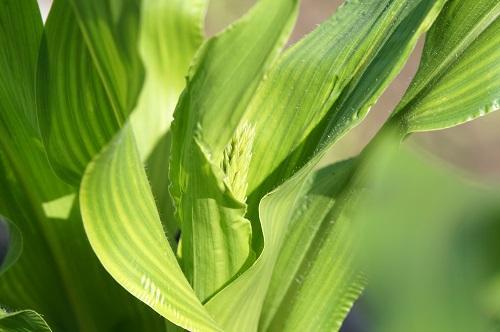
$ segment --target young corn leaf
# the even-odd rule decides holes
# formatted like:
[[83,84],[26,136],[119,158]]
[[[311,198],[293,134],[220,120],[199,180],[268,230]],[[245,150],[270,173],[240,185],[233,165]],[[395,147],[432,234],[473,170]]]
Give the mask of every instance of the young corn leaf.
[[[2,32],[0,36],[0,70],[2,74],[0,78],[0,142],[2,159],[8,162],[15,172],[11,177],[37,170],[40,175],[26,180],[25,184],[30,190],[39,194],[41,199],[48,201],[71,192],[71,188],[61,183],[49,168],[43,147],[39,139],[37,122],[34,78],[36,73],[38,50],[43,29],[42,21],[35,0],[21,1],[7,0],[2,2],[2,9],[0,13],[0,27]],[[7,196],[8,191],[1,194]]]
[[496,0],[464,0],[462,1],[450,1],[427,36],[420,67],[411,85],[397,109],[394,116],[398,117],[407,132],[427,131],[455,126],[500,109],[500,21],[500,3]]
[[38,109],[38,114],[45,145],[50,161],[58,175],[67,182],[78,185],[84,170],[93,155],[97,154],[104,145],[111,140],[114,134],[118,131],[126,116],[125,111],[117,106],[110,96],[89,49],[79,25],[71,4],[65,0],[55,0],[53,4],[46,23],[44,44],[41,51],[37,87],[37,93],[39,98]]
[[[290,259],[291,255],[289,251],[294,250],[298,253],[304,252],[300,246],[293,248],[294,239],[293,235],[298,233],[301,229],[299,226],[298,230],[292,229],[286,243],[282,253],[282,264],[277,266],[275,272],[275,287],[271,286],[268,296],[268,304],[272,313],[274,303],[281,303],[278,301],[283,301],[277,312],[278,316],[271,322],[271,330],[274,328],[282,329],[288,323],[287,318],[283,313],[292,312],[296,310],[298,314],[289,316],[291,329],[304,330],[306,325],[301,325],[301,321],[305,324],[311,323],[314,327],[322,326],[321,323],[328,320],[324,315],[319,314],[322,308],[328,308],[324,303],[324,297],[316,307],[313,301],[319,297],[315,295],[319,292],[312,292],[308,300],[307,289],[316,284],[318,286],[324,285],[330,273],[318,273],[320,270],[319,263],[309,263],[314,260],[311,257],[300,266],[303,268],[298,274],[291,273],[296,266]],[[325,229],[325,223],[318,236],[320,237],[315,239],[315,245],[310,248],[305,241],[300,243],[306,243],[305,247],[309,248],[308,253],[316,251],[319,255],[325,252],[329,240],[334,241],[330,236],[335,236],[335,231],[330,235]],[[335,225],[338,225],[345,221],[341,212],[334,217]],[[266,326],[266,317],[272,317],[265,309],[261,323],[261,327]],[[352,190],[352,184],[341,190],[339,196],[345,196],[348,192]],[[338,241],[344,243],[346,247],[348,243],[348,236],[343,236],[342,240],[336,239]],[[281,285],[286,284],[287,278],[292,285],[284,291]],[[442,35],[443,40],[448,40],[446,35]],[[282,293],[286,291],[286,294],[280,296],[278,292]],[[307,316],[307,312],[311,312],[311,317]],[[346,266],[350,265],[346,264],[343,268],[347,271]],[[324,262],[324,260],[315,260],[318,262]],[[333,287],[334,283],[330,283],[330,287]],[[339,295],[332,297],[335,300]],[[447,31],[447,33],[453,33],[453,31]],[[363,79],[362,82],[370,82]],[[359,173],[359,169],[353,172]],[[340,209],[346,209],[342,205]],[[327,315],[326,317],[332,317],[332,315]],[[489,92],[494,93],[495,89]],[[309,225],[312,221],[308,220]],[[287,250],[288,246],[292,249]],[[447,15],[446,12],[441,15]],[[294,301],[295,295],[297,300]],[[363,91],[359,89],[355,91]],[[267,322],[271,319],[267,318]],[[323,244],[317,244],[318,242]]]
[[174,214],[174,209],[168,189],[170,183],[167,169],[170,156],[171,136],[169,129],[173,117],[173,113],[180,94],[185,85],[185,78],[190,63],[194,54],[203,40],[203,22],[207,4],[207,0],[142,0],[141,27],[139,49],[146,73],[144,84],[136,107],[131,116],[131,120],[136,132],[141,134],[136,136],[137,144],[142,157],[146,162],[146,169],[161,218],[173,248],[177,245],[175,239],[178,229]]
[[123,121],[135,106],[142,86],[144,75],[138,47],[140,27],[141,0],[124,0],[120,1],[112,0],[103,1],[99,0],[65,0],[72,4],[77,22],[103,85],[118,120]]
[[4,332],[53,332],[41,316],[35,312],[30,310],[25,310],[12,313],[7,313],[0,310],[0,330]]
[[[16,221],[10,223],[14,226],[9,228],[9,249],[6,259],[2,264],[2,273],[0,277],[0,302],[2,307],[12,308],[29,307],[41,312],[50,317],[49,321],[56,322],[60,326],[74,327],[72,321],[76,320],[67,296],[62,290],[63,279],[55,265],[53,253],[45,239],[45,230],[42,225],[38,224],[39,220],[47,221],[47,219],[37,215],[36,210],[30,207],[33,202],[26,198],[26,191],[22,189],[21,183],[12,177],[12,169],[6,167],[4,157],[0,161],[0,183],[2,190],[0,197],[0,211],[4,217]],[[21,247],[21,236],[26,243]],[[37,278],[30,278],[33,274],[37,274]],[[61,294],[56,297],[51,294]]]
[[[44,142],[52,165],[63,179],[71,183],[78,184],[87,164],[113,136],[120,128],[128,112],[116,107],[112,101],[113,95],[107,92],[105,79],[100,75],[98,63],[91,54],[91,48],[75,16],[72,5],[68,1],[56,0],[53,5],[45,29],[46,36],[39,67],[38,93],[39,99],[38,110]],[[177,99],[184,85],[184,76],[187,71],[189,62],[202,40],[202,16],[206,4],[205,0],[177,1],[162,1],[143,0],[141,4],[141,22],[139,40],[126,30],[119,32],[132,44],[136,42],[145,68],[145,79],[138,103],[133,112],[132,121],[140,134],[138,145],[143,159],[147,161],[148,174],[152,180],[154,192],[165,226],[174,237],[176,226],[173,217],[168,188],[168,177],[165,169],[169,156],[169,143],[166,135]],[[110,84],[110,88],[120,88]]]
[[359,295],[364,286],[364,280],[354,265],[355,251],[352,244],[353,228],[343,209],[337,207],[337,197],[346,187],[356,165],[356,160],[350,160],[326,167],[313,173],[306,183],[307,191],[296,204],[297,207],[275,266],[273,276],[267,293],[258,330],[267,331],[304,331],[314,329],[326,331],[339,329],[353,302]]
[[256,140],[249,177],[250,206],[254,208],[259,199],[292,174],[317,152],[323,143],[336,141],[355,125],[361,122],[371,107],[403,66],[421,34],[428,29],[445,1],[397,1],[393,3],[360,1],[346,3],[335,15],[289,51],[285,53],[256,94],[245,117],[245,121],[256,124]]
[[[62,277],[53,263],[53,254],[45,241],[46,227],[36,222],[45,219],[38,216],[31,206],[63,195],[69,188],[60,184],[57,178],[53,175],[47,162],[37,134],[36,123],[34,82],[38,49],[43,27],[36,1],[3,1],[0,13],[0,72],[0,141],[1,151],[0,158],[0,181],[2,188],[0,199],[1,214],[15,222],[27,244],[17,263],[0,277],[0,299],[3,306],[16,307],[27,306],[41,311],[54,318],[61,314],[60,320],[69,323],[74,317],[74,313],[68,310],[70,306],[66,295],[61,293]],[[38,276],[32,280],[27,278],[34,273]],[[51,295],[57,293],[62,295],[57,297]]]
[[[126,290],[175,324],[194,331],[336,330],[364,284],[353,262],[354,240],[351,224],[351,207],[358,197],[358,182],[372,161],[363,157],[316,172],[315,166],[328,149],[361,120],[401,68],[420,35],[427,30],[447,0],[354,0],[347,3],[329,20],[275,61],[296,16],[297,0],[261,0],[243,19],[202,46],[189,73],[188,84],[177,108],[171,134],[167,134],[175,101],[184,85],[181,78],[201,38],[201,17],[206,5],[204,0],[179,1],[130,0],[120,1],[57,0],[48,21],[40,58],[37,83],[38,115],[50,160],[60,177],[75,185],[82,179],[80,202],[86,230],[94,250],[106,269]],[[4,0],[0,14],[0,174],[0,213],[14,222],[28,244],[16,264],[0,277],[0,301],[10,307],[29,307],[43,314],[55,330],[164,330],[162,319],[113,283],[95,259],[83,234],[79,206],[73,204],[75,190],[57,179],[48,165],[38,129],[34,80],[43,26],[34,0],[20,2]],[[498,7],[498,1],[450,1],[427,38],[422,66],[408,93],[381,134],[396,127],[398,135],[454,125],[498,108]],[[167,240],[176,228],[166,185],[165,162],[170,138],[173,142],[170,176],[182,234],[180,253],[186,279]],[[147,162],[158,207],[157,211],[142,162]],[[163,214],[168,233],[164,235],[158,210]],[[167,331],[181,329],[168,322]],[[486,90],[477,89],[477,81],[485,84]],[[132,126],[140,134],[138,142],[132,132]],[[28,277],[36,270],[37,280]],[[6,268],[14,261],[8,256]]]
[[128,127],[124,127],[114,140],[100,153],[88,167],[83,178],[80,193],[80,201],[86,233],[93,248],[102,263],[110,274],[128,291],[173,323],[192,331],[219,331],[218,327],[196,296],[182,272],[164,233],[162,226],[133,135],[132,130]]
[[175,217],[175,209],[169,190],[170,182],[168,168],[170,158],[171,142],[171,132],[169,129],[159,140],[145,163],[147,176],[150,183],[153,194],[158,210],[161,219],[170,243],[173,249],[176,250],[178,245],[177,238],[179,231],[178,223]]
[[[253,139],[253,129],[240,127],[241,136],[234,134],[244,111],[258,84],[286,41],[296,16],[297,0],[260,0],[248,14],[230,28],[211,39],[200,49],[188,79],[188,83],[175,112],[172,128],[172,155],[170,167],[171,191],[177,207],[177,215],[182,231],[182,241],[181,252],[183,269],[199,297],[204,301],[231,279],[242,268],[250,254],[251,225],[244,217],[246,210],[245,202],[246,192],[239,196],[237,187],[247,181],[245,172],[253,149],[250,143]],[[231,147],[231,139],[238,148]],[[236,178],[231,179],[231,173],[236,174]]]
[[[418,37],[411,34],[408,43],[399,43],[400,52],[386,52],[392,66],[387,67],[386,58],[378,55],[385,46],[399,45],[389,37],[407,34],[409,30],[417,35],[426,30],[444,2],[395,2],[387,3],[361,2],[346,3],[335,15],[304,40],[287,52],[273,68],[258,90],[254,100],[258,106],[244,117],[249,123],[256,122],[256,140],[261,135],[268,137],[267,143],[272,144],[264,149],[264,138],[260,151],[256,146],[253,159],[260,152],[262,160],[264,152],[279,156],[278,145],[266,135],[288,132],[286,138],[277,139],[284,150],[291,152],[299,145],[294,138],[295,134],[298,140],[314,137],[298,157],[288,161],[297,168],[308,163],[290,179],[260,201],[259,217],[263,233],[263,246],[262,253],[253,266],[216,295],[208,302],[207,307],[219,323],[227,330],[257,330],[257,322],[278,254],[298,200],[304,192],[304,183],[326,150],[346,132],[360,121],[368,105],[364,103],[354,104],[360,108],[351,108],[344,112],[343,103],[349,101],[350,89],[365,75],[375,78],[374,73],[380,73],[382,80],[371,82],[375,87],[368,91],[369,95],[364,102],[376,99],[402,66]],[[266,183],[268,191],[283,181],[286,172],[274,172],[276,158],[268,158],[272,162],[253,166],[272,177]],[[310,86],[303,83],[321,77],[313,94],[299,94]],[[324,118],[326,122],[339,116],[341,120],[330,126],[317,119],[308,120],[312,113]],[[257,121],[256,108],[263,114],[271,116]],[[268,120],[281,112],[281,121]],[[299,59],[310,57],[301,68]],[[419,19],[409,19],[411,13]],[[293,167],[290,167],[288,175],[293,173]],[[309,106],[302,110],[303,103]],[[291,109],[297,112],[286,112]]]
[[[36,0],[20,1],[7,0],[1,2],[0,21],[0,70],[2,74],[0,78],[0,181],[2,188],[0,199],[0,213],[12,221],[21,232],[24,242],[23,251],[17,262],[0,277],[0,297],[1,305],[8,308],[28,307],[41,313],[55,330],[85,331],[117,328],[124,323],[123,330],[138,328],[135,324],[153,329],[160,327],[162,322],[147,308],[116,285],[104,271],[92,251],[86,239],[77,207],[66,206],[56,201],[74,192],[73,188],[66,185],[54,174],[48,162],[37,126],[36,115],[35,81],[38,52],[43,27]],[[43,206],[50,206],[49,212],[53,216],[70,215],[66,220],[57,220],[46,216]]]
[[[290,227],[275,268],[272,281],[265,301],[259,328],[263,329],[306,330],[321,326],[327,330],[339,328],[342,321],[360,290],[360,278],[348,260],[355,256],[352,252],[350,257],[342,254],[349,251],[349,246],[347,227],[343,223],[349,223],[349,216],[345,216],[344,205],[331,207],[335,200],[325,201],[318,200],[325,206],[315,206],[315,200],[302,198],[296,205],[296,214],[302,215],[304,210],[330,211],[328,217],[323,219],[312,213],[311,218],[302,217]],[[359,114],[364,114],[367,110],[378,98],[384,89],[398,72],[422,33],[427,31],[445,2],[421,1],[410,14],[406,16],[375,57],[359,79],[353,81],[348,90],[333,107],[336,113],[331,122],[336,123],[352,110],[359,110]],[[329,283],[324,282],[334,275],[324,266],[332,266],[333,270],[338,263],[342,267],[343,274],[335,274],[337,279]],[[334,251],[329,247],[336,246],[345,243]],[[322,287],[328,284],[329,294]],[[324,296],[317,297],[318,288]],[[352,161],[353,172],[356,165]],[[331,264],[323,263],[331,260]]]
[[[125,331],[144,327],[155,329],[162,327],[161,319],[154,315],[121,288],[108,276],[95,257],[85,237],[78,209],[72,208],[69,218],[61,221],[44,217],[40,202],[30,200],[25,197],[31,193],[23,190],[19,183],[11,179],[7,180],[0,177],[2,187],[11,195],[0,197],[0,211],[11,219],[16,220],[15,224],[22,232],[24,242],[23,249],[18,261],[0,276],[0,299],[2,306],[9,308],[29,307],[41,312],[50,324],[56,331],[65,330],[84,331],[88,329],[108,329],[118,327]],[[15,254],[16,235],[11,229],[9,251]],[[9,263],[9,255],[4,264]],[[113,306],[118,301],[121,306]],[[6,170],[2,169],[1,176]],[[34,273],[37,277],[32,279]]]
[[[40,62],[38,89],[41,127],[49,157],[59,175],[68,182],[78,184],[86,166],[92,158],[113,136],[123,124],[128,115],[134,110],[134,124],[141,132],[139,146],[144,159],[148,158],[159,139],[166,133],[171,121],[173,109],[184,84],[184,77],[190,60],[202,39],[200,23],[205,4],[205,0],[179,1],[154,1],[150,0],[117,2],[101,1],[73,1],[55,0],[46,25],[46,39]],[[137,107],[136,103],[144,72],[140,64],[141,59],[144,63],[146,76]],[[96,25],[97,20],[103,23]]]

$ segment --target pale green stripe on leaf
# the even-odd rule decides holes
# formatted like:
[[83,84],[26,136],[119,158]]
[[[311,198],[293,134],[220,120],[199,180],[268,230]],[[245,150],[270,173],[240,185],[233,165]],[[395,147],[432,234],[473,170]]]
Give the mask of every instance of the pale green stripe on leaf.
[[167,319],[187,329],[194,331],[217,331],[217,327],[197,298],[183,274],[165,236],[146,175],[130,128],[126,127],[121,132],[88,167],[82,181],[80,196],[81,210],[87,235],[94,250],[107,271],[127,290]]
[[67,195],[51,201],[42,203],[42,207],[47,218],[56,219],[66,220],[70,217],[71,211],[74,205],[76,194],[72,193],[72,194]]

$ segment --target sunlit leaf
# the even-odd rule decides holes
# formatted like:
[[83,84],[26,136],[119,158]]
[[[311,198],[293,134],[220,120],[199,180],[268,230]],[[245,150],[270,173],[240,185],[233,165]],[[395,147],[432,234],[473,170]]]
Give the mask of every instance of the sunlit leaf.
[[131,129],[126,126],[113,142],[90,164],[85,173],[80,192],[80,202],[86,233],[95,252],[106,269],[124,288],[170,321],[192,331],[218,331],[217,326],[196,296],[183,274],[165,235]]
[[345,202],[339,202],[339,197],[349,185],[349,181],[353,172],[357,167],[356,160],[350,160],[326,167],[312,174],[306,185],[308,190],[297,203],[295,213],[287,231],[286,239],[278,257],[264,305],[259,327],[261,330],[278,331],[318,329],[322,331],[339,329],[348,311],[363,288],[364,280],[359,270],[354,265],[356,254],[353,243],[354,230],[350,221],[350,215],[345,215],[345,207],[338,207]]
[[399,118],[407,132],[425,131],[451,127],[477,118],[500,108],[500,40],[500,3],[495,0],[459,0],[450,1],[427,36],[424,51],[419,70],[396,112],[395,116]]
[[0,305],[9,309],[30,308],[41,314],[55,331],[104,330],[121,327],[122,331],[133,330],[140,326],[153,329],[163,325],[160,318],[115,283],[105,272],[96,258],[86,238],[77,206],[60,199],[75,193],[75,189],[68,186],[55,175],[47,160],[38,128],[35,92],[35,80],[38,58],[38,52],[43,27],[36,0],[12,1],[1,2],[0,22],[0,109],[0,182],[2,190],[0,196],[0,213],[16,224],[23,237],[23,250],[17,262],[0,277]]
[[[213,297],[207,304],[208,309],[227,330],[256,330],[263,303],[277,258],[294,213],[297,201],[305,192],[304,184],[322,156],[342,135],[361,121],[367,110],[397,73],[417,41],[419,35],[428,28],[444,2],[425,1],[409,4],[405,2],[384,3],[364,1],[345,4],[336,14],[300,43],[288,50],[272,69],[267,78],[257,91],[255,102],[261,107],[252,108],[245,118],[248,123],[256,122],[256,139],[263,140],[260,149],[257,140],[253,159],[271,155],[263,164],[251,165],[250,173],[254,172],[260,177],[268,173],[269,179],[263,182],[249,199],[256,199],[282,182],[284,177],[294,174],[289,180],[267,195],[260,201],[258,217],[263,231],[262,251],[254,264],[239,277]],[[358,85],[370,88],[364,91],[366,95],[357,102],[354,98],[359,92],[353,93]],[[282,153],[280,148],[291,154],[282,164],[284,168],[275,169]],[[315,94],[303,92],[312,84],[308,79],[318,79],[318,87],[312,90]],[[397,42],[401,36],[407,36],[406,43]],[[257,218],[257,214],[251,210],[250,217]],[[366,77],[370,78],[371,85],[362,79]],[[270,136],[281,132],[283,137]],[[307,60],[301,65],[301,59],[308,56]],[[301,107],[306,102],[311,104],[306,108]],[[249,190],[253,189],[251,176]],[[338,320],[332,324],[338,327]],[[345,54],[346,49],[353,52]]]
[[[225,31],[206,42],[199,51],[189,77],[187,88],[180,99],[172,129],[172,152],[170,175],[172,182],[172,194],[177,204],[177,214],[182,232],[182,267],[199,297],[205,300],[231,279],[244,265],[251,252],[250,243],[251,229],[249,221],[244,218],[246,191],[239,195],[237,187],[247,182],[248,164],[252,151],[253,129],[249,126],[241,126],[236,134],[236,128],[254,91],[287,39],[296,16],[297,0],[262,0],[257,3],[246,16]],[[231,178],[230,172],[237,176]],[[226,162],[225,170],[221,167]]]

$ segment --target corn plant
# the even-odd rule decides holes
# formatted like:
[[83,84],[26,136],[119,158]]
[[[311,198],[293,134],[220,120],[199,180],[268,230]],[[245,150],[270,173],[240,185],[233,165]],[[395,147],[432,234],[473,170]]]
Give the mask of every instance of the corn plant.
[[[427,32],[420,68],[408,90],[377,137],[389,135],[396,144],[411,133],[452,127],[500,109],[500,3],[496,0],[348,0],[326,21],[293,46],[285,47],[298,13],[299,0],[259,0],[247,14],[220,33],[204,41],[203,22],[207,0],[55,0],[44,25],[35,0],[0,0],[0,213],[9,230],[9,251],[1,266],[0,289],[0,329],[8,331],[171,331],[336,331],[365,285],[365,277],[355,263],[351,211],[357,196],[356,184],[371,162],[362,156],[318,171],[316,165],[346,133],[359,124],[404,65],[419,39]],[[369,146],[375,147],[380,140],[376,137]]]

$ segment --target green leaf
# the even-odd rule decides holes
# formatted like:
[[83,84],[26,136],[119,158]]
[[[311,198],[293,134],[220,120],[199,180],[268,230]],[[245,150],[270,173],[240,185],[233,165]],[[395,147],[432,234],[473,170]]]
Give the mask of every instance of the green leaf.
[[345,192],[352,174],[357,168],[356,160],[350,160],[326,167],[312,174],[306,184],[307,191],[296,204],[295,214],[288,228],[286,238],[279,254],[264,304],[259,326],[259,330],[280,331],[307,331],[312,330],[325,331],[338,330],[354,301],[360,293],[364,284],[362,277],[354,264],[355,251],[352,242],[353,227],[351,226],[349,216],[345,216],[345,207],[339,207],[339,197]]
[[[0,213],[7,219],[16,221],[9,224],[9,248],[6,260],[2,265],[2,273],[0,277],[0,298],[1,306],[13,308],[30,307],[48,316],[51,323],[70,328],[74,328],[75,315],[71,308],[66,292],[61,290],[64,280],[54,263],[54,254],[51,250],[46,239],[47,228],[37,222],[41,220],[47,223],[40,211],[31,207],[32,203],[27,197],[31,192],[24,189],[19,181],[15,178],[11,167],[7,167],[4,155],[0,152],[0,185],[2,189],[0,193]],[[32,274],[37,274],[37,278],[29,278]],[[56,297],[52,296],[56,292],[61,295]]]
[[301,167],[327,142],[337,141],[351,128],[361,122],[371,107],[401,69],[421,34],[429,28],[445,1],[399,1],[389,4],[385,2],[358,1],[345,3],[332,17],[321,25],[312,33],[285,53],[259,88],[250,105],[244,120],[256,126],[256,138],[249,178],[249,188],[250,204],[256,204],[264,194],[270,191]]
[[143,82],[143,69],[140,58],[138,46],[140,27],[141,0],[125,0],[121,1],[111,0],[102,1],[98,0],[69,0],[73,7],[77,22],[82,34],[105,90],[118,120],[124,121],[126,116],[132,111],[136,104]]
[[12,313],[6,313],[0,310],[0,330],[7,332],[49,332],[53,331],[50,328],[41,316],[35,312],[30,310],[25,310]]
[[175,238],[178,229],[174,214],[174,209],[168,188],[170,184],[168,173],[168,166],[170,157],[171,137],[169,129],[173,116],[174,110],[182,90],[185,86],[185,78],[187,74],[189,65],[196,51],[203,41],[203,22],[207,4],[207,0],[143,0],[141,18],[141,30],[139,48],[146,72],[145,80],[137,106],[131,116],[131,121],[135,131],[137,143],[142,159],[146,161],[146,169],[161,218],[173,247],[177,246]]
[[408,133],[412,132],[433,130],[455,126],[500,109],[500,21],[500,3],[495,0],[454,0],[449,2],[427,36],[420,67],[410,87],[394,115],[398,117]]
[[[102,78],[86,43],[84,35],[81,30],[71,4],[65,0],[55,0],[53,4],[45,26],[45,36],[40,56],[37,86],[38,106],[38,115],[45,146],[51,163],[58,175],[67,182],[78,185],[85,167],[94,155],[108,142],[119,129],[127,114],[124,110],[116,106]],[[122,77],[119,81],[123,81],[127,77]]]
[[189,154],[192,165],[199,168],[189,173],[189,193],[183,196],[181,202],[182,211],[177,211],[182,228],[182,238],[181,255],[184,270],[190,280],[200,299],[204,300],[226,283],[240,270],[250,254],[251,236],[251,226],[249,221],[245,219],[246,205],[233,195],[232,188],[225,180],[225,175],[212,161],[207,159],[201,143],[196,142],[199,146]]
[[[197,55],[188,80],[188,85],[179,102],[172,127],[173,148],[170,169],[172,184],[172,194],[176,202],[178,219],[182,230],[182,258],[183,268],[199,297],[205,300],[232,278],[242,268],[250,253],[250,223],[245,218],[245,191],[242,196],[238,185],[245,183],[253,131],[250,127],[241,126],[236,130],[247,104],[261,79],[284,45],[296,16],[297,0],[261,0],[239,21],[225,31],[204,44]],[[222,168],[226,152],[226,169]],[[237,179],[230,175],[238,174]]]
[[[130,110],[117,107],[112,97],[120,91],[110,93],[108,88],[121,89],[113,81],[109,83],[99,70],[100,63],[90,51],[102,42],[98,36],[90,41],[86,38],[87,22],[79,24],[69,1],[55,0],[46,25],[46,34],[39,67],[38,90],[38,111],[45,145],[52,165],[61,177],[71,183],[78,184],[86,166],[119,129]],[[184,77],[191,59],[202,40],[202,24],[206,1],[202,0],[180,1],[160,1],[142,0],[140,13],[124,10],[122,16],[141,16],[140,36],[134,37],[135,30],[122,30],[115,38],[119,37],[130,43],[129,57],[135,57],[134,43],[138,43],[137,47],[145,67],[146,76],[137,106],[132,114],[133,125],[140,132],[138,144],[143,160],[147,160],[147,170],[153,184],[154,194],[165,225],[175,235],[176,224],[173,217],[171,200],[168,191],[168,172],[165,168],[169,158],[169,138],[166,133],[172,119],[173,108],[184,85]],[[125,76],[119,82],[131,81]],[[118,23],[106,21],[109,25]],[[115,68],[104,68],[110,71]]]
[[[107,329],[120,326],[125,331],[143,327],[154,330],[161,327],[162,321],[113,281],[99,263],[86,239],[77,207],[72,207],[69,219],[50,219],[45,217],[39,202],[31,201],[25,196],[30,195],[18,183],[9,179],[9,181],[1,181],[3,190],[0,196],[0,211],[16,221],[16,225],[22,232],[24,242],[22,254],[17,262],[0,277],[0,292],[2,305],[11,308],[29,306],[42,314],[56,331],[64,330],[84,331],[88,329]],[[30,278],[35,273],[38,278]],[[118,302],[121,306],[114,306]],[[52,296],[56,292],[58,296]]]
[[41,174],[28,180],[27,184],[33,192],[38,192],[42,200],[51,200],[71,191],[70,187],[61,184],[48,166],[44,150],[39,137],[35,107],[36,103],[34,82],[37,65],[38,50],[43,29],[42,22],[36,1],[32,0],[22,1],[2,0],[0,15],[0,69],[2,73],[0,77],[0,147],[2,151],[2,158],[12,164],[16,173],[24,173],[36,170]]
[[[260,325],[260,329],[299,330],[306,330],[320,327],[325,330],[338,330],[348,310],[359,293],[362,285],[362,278],[354,267],[351,260],[355,253],[346,254],[353,250],[349,238],[349,222],[350,216],[346,215],[346,205],[353,199],[348,197],[352,186],[346,182],[346,178],[357,169],[355,161],[332,166],[332,172],[336,171],[329,182],[326,176],[322,180],[318,175],[327,173],[329,168],[310,178],[317,179],[316,187],[325,188],[330,184],[336,195],[329,200],[309,192],[296,203],[296,212],[280,253],[263,309]],[[333,124],[354,110],[358,110],[358,116],[363,116],[374,102],[404,61],[421,33],[430,26],[443,4],[424,1],[415,7],[414,11],[404,19],[396,31],[387,41],[358,82],[349,87],[350,93],[342,98],[334,107],[339,114],[330,120]],[[324,267],[338,268],[342,271],[337,274]],[[311,191],[322,193],[320,189]],[[318,297],[318,292],[324,296]]]
[[134,139],[131,129],[125,126],[123,130],[94,160],[88,167],[83,178],[80,193],[81,210],[87,235],[96,254],[109,273],[128,291],[166,318],[178,325],[193,331],[219,331],[215,323],[197,298],[182,272],[166,238]]
[[[273,68],[257,91],[245,120],[256,125],[256,145],[250,171],[255,173],[255,179],[250,178],[249,190],[254,191],[250,207],[260,200],[258,216],[263,231],[262,250],[254,265],[213,297],[207,304],[208,309],[225,329],[231,331],[245,330],[252,331],[256,330],[263,303],[279,253],[299,199],[308,191],[304,184],[325,152],[346,132],[360,122],[369,107],[380,95],[401,68],[420,35],[429,27],[441,8],[444,2],[426,1],[408,3],[404,1],[384,2],[359,1],[346,3],[333,17],[305,39],[286,52]],[[262,195],[278,185],[290,174],[294,175],[262,199]],[[281,156],[280,148],[284,149],[291,157]],[[251,210],[249,215],[257,221],[257,213]],[[264,154],[269,161],[255,164],[255,160],[264,160]],[[365,87],[361,92],[354,92],[359,87]]]
[[132,121],[135,132],[140,133],[136,138],[143,159],[148,157],[163,135],[165,135],[173,119],[173,113],[179,97],[185,86],[185,80],[191,60],[196,51],[203,41],[203,22],[207,4],[207,0],[142,0],[141,27],[139,39],[139,50],[145,69],[146,75],[137,106],[132,116]]
[[[60,184],[56,176],[52,173],[48,164],[36,129],[35,94],[34,84],[38,50],[43,27],[36,1],[12,1],[2,1],[0,14],[0,87],[0,182],[2,190],[0,194],[0,213],[10,220],[14,220],[26,243],[22,254],[14,265],[0,277],[0,298],[3,305],[14,307],[30,307],[55,319],[59,313],[60,325],[74,326],[68,323],[74,316],[66,294],[56,297],[52,294],[61,293],[62,277],[53,263],[53,254],[45,241],[46,227],[38,223],[39,216],[31,205],[56,198],[66,193],[70,188]],[[30,280],[26,276],[37,274],[37,278]]]
[[163,325],[160,318],[120,287],[106,274],[93,253],[85,235],[77,206],[73,206],[61,198],[74,193],[75,189],[67,185],[56,176],[48,162],[37,126],[35,83],[38,53],[43,27],[37,4],[35,0],[19,1],[1,1],[0,21],[0,123],[0,213],[14,223],[22,234],[24,244],[22,253],[16,263],[0,277],[0,304],[9,308],[28,307],[42,314],[55,331],[74,331],[105,330],[116,328],[135,330],[140,326],[153,330]]
[[[144,160],[148,157],[161,137],[165,134],[170,124],[174,107],[182,89],[190,60],[203,39],[201,23],[206,4],[206,0],[176,1],[129,0],[120,2],[106,1],[76,1],[55,0],[47,22],[45,42],[41,57],[38,83],[39,113],[44,140],[51,161],[59,175],[68,182],[78,184],[87,164],[113,136],[123,124],[128,115],[134,110],[133,122],[135,127],[141,132],[139,146]],[[142,87],[143,71],[146,76]],[[144,72],[140,63],[142,59],[144,66]]]
[[158,211],[170,243],[173,249],[176,250],[177,246],[177,238],[179,233],[179,229],[177,221],[175,217],[175,208],[169,190],[170,182],[169,177],[168,166],[170,161],[171,139],[171,131],[167,131],[167,133],[161,137],[145,163],[146,171],[151,187]]

